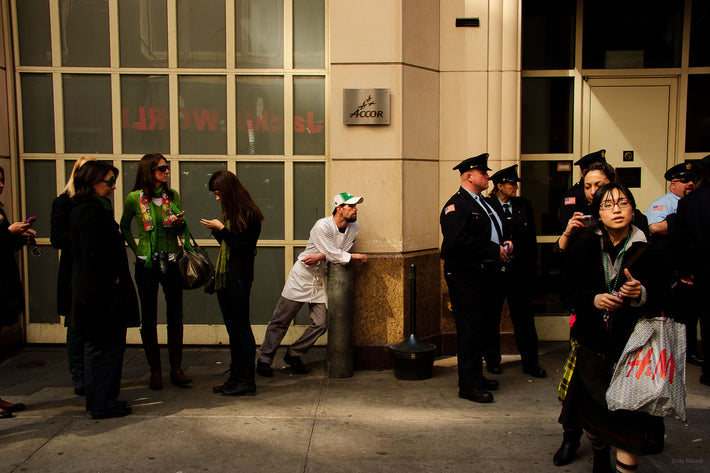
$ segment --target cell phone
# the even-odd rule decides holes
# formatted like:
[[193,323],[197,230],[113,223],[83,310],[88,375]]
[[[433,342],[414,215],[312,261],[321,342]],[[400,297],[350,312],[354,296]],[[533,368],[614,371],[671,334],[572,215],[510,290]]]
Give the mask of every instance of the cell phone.
[[36,216],[31,216],[26,219],[25,223],[30,224],[31,224],[38,219],[37,218]]
[[178,218],[180,218],[184,216],[185,211],[184,210],[179,213],[174,215]]
[[591,225],[593,223],[593,219],[591,215],[583,215],[582,218],[582,223],[587,226]]

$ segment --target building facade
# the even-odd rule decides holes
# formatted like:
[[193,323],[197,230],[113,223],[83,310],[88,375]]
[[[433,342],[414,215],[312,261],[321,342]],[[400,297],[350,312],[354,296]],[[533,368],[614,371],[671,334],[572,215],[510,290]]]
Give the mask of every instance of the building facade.
[[[355,266],[355,340],[358,366],[380,366],[386,345],[400,341],[409,330],[409,265],[418,265],[418,333],[452,353],[454,330],[439,258],[439,210],[459,184],[453,166],[466,157],[488,151],[493,170],[520,163],[521,191],[535,206],[540,252],[535,317],[541,340],[567,339],[567,319],[555,293],[557,270],[548,255],[558,233],[556,210],[562,192],[580,177],[571,164],[582,155],[601,148],[635,193],[641,210],[666,190],[663,172],[673,164],[710,153],[710,63],[707,2],[692,0],[629,2],[569,0],[146,0],[2,0],[2,105],[0,154],[9,182],[2,200],[16,218],[36,215],[41,256],[22,254],[27,303],[23,340],[30,343],[62,343],[65,329],[54,307],[58,253],[49,246],[50,201],[61,191],[74,161],[83,154],[110,161],[121,170],[113,206],[120,219],[123,197],[132,189],[136,163],[144,153],[161,152],[171,161],[171,186],[180,192],[189,224],[199,243],[216,256],[217,245],[198,223],[200,217],[219,217],[219,207],[207,190],[208,175],[224,167],[237,173],[265,214],[252,296],[252,323],[259,342],[293,261],[306,242],[311,223],[330,212],[329,197],[342,190],[366,197],[359,211],[361,230],[355,249],[372,256],[366,265]],[[198,291],[185,291],[185,343],[218,345],[228,339],[215,298]],[[389,124],[347,125],[351,104],[343,97],[349,89],[387,89]],[[284,343],[289,344],[309,320],[304,310]],[[138,331],[129,331],[129,342],[139,343]]]

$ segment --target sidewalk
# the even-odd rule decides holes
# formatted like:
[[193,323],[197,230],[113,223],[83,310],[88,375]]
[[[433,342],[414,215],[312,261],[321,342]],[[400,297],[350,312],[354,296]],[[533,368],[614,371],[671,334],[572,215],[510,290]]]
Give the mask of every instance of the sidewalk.
[[[356,371],[351,379],[328,379],[325,373],[325,349],[316,349],[303,358],[314,369],[307,376],[291,375],[282,370],[283,349],[277,354],[274,378],[257,378],[257,395],[248,397],[227,397],[211,393],[211,387],[224,381],[229,357],[227,348],[195,348],[186,350],[184,368],[194,380],[190,388],[172,387],[166,374],[164,391],[151,391],[147,388],[148,368],[141,348],[129,347],[124,362],[122,396],[133,408],[133,415],[118,419],[92,420],[84,410],[84,399],[74,395],[62,347],[29,347],[0,365],[0,397],[29,406],[11,419],[0,419],[0,472],[384,472],[591,472],[591,446],[584,440],[573,464],[555,468],[551,458],[561,441],[561,428],[556,421],[559,411],[556,390],[567,348],[564,342],[542,346],[541,364],[548,370],[548,378],[540,380],[522,374],[518,357],[505,357],[494,404],[476,404],[457,397],[456,357],[437,359],[432,379],[419,381],[397,381],[392,371]],[[688,427],[666,418],[666,448],[662,454],[642,459],[639,472],[706,472],[710,466],[710,388],[699,384],[699,367],[687,366]]]

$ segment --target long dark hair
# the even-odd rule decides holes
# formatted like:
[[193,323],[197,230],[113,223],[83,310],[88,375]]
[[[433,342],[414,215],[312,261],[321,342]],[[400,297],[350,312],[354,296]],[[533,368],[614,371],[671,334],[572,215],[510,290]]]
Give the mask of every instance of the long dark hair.
[[256,218],[260,223],[264,218],[262,213],[236,175],[229,171],[225,170],[216,171],[211,177],[208,185],[210,192],[219,192],[219,197],[221,202],[224,221],[231,221],[231,232],[238,233],[245,230],[249,221]]
[[119,170],[112,165],[101,161],[88,161],[79,168],[74,176],[74,184],[75,190],[74,199],[77,201],[86,201],[93,197],[94,193],[94,185],[100,182],[109,171],[112,171],[117,178],[119,174]]
[[624,196],[630,202],[632,210],[635,211],[636,205],[634,197],[630,190],[623,184],[616,182],[611,182],[599,188],[593,197],[591,212],[594,218],[599,219],[599,212],[602,201],[607,194],[614,190],[618,190],[620,194]]
[[[160,160],[164,160],[166,164],[168,163],[167,159],[160,153],[151,153],[143,156],[138,164],[135,183],[133,187],[133,191],[142,190],[145,195],[149,200],[155,190],[157,182],[154,177],[154,168],[159,165]],[[174,200],[174,192],[168,187],[167,182],[164,186],[164,190],[170,200]]]
[[[4,185],[5,182],[5,174],[4,170],[1,165],[0,168],[0,179]],[[4,207],[1,201],[0,203],[0,209],[3,209]]]

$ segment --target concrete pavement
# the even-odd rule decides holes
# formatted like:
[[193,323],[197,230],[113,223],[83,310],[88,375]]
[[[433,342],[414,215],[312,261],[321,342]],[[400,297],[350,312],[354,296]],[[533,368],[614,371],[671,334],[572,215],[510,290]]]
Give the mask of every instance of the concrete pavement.
[[[356,371],[351,379],[327,379],[325,368],[325,349],[316,349],[303,358],[314,369],[307,375],[292,375],[281,369],[283,350],[277,353],[274,378],[257,378],[257,396],[227,397],[211,393],[212,386],[223,382],[229,362],[228,350],[217,348],[189,348],[184,354],[184,368],[194,381],[189,388],[172,387],[166,374],[164,391],[150,391],[147,387],[149,371],[140,347],[128,348],[124,363],[122,396],[133,408],[133,415],[117,419],[92,420],[84,409],[84,399],[74,395],[62,347],[30,346],[0,365],[0,398],[26,403],[28,408],[11,419],[0,419],[0,472],[376,472],[591,472],[591,446],[584,440],[575,462],[562,468],[552,465],[552,456],[561,441],[561,428],[556,421],[559,411],[556,390],[567,349],[564,343],[542,345],[541,363],[548,370],[548,379],[534,379],[522,373],[518,357],[505,356],[494,404],[481,405],[457,398],[456,357],[438,358],[432,379],[417,381],[396,380],[393,371]],[[710,388],[698,384],[699,368],[688,365],[688,426],[666,418],[666,448],[662,454],[643,458],[639,472],[707,472],[710,462]],[[163,352],[164,365],[167,371],[167,352]]]

